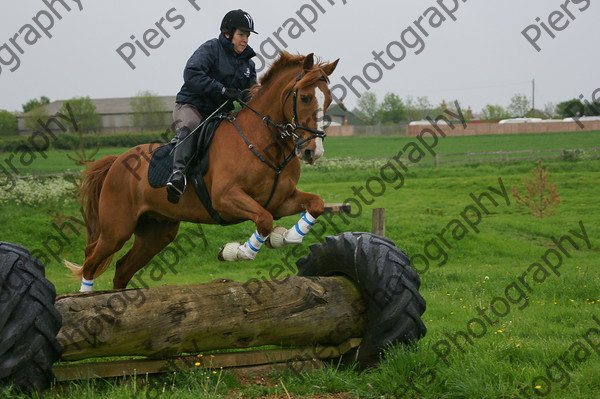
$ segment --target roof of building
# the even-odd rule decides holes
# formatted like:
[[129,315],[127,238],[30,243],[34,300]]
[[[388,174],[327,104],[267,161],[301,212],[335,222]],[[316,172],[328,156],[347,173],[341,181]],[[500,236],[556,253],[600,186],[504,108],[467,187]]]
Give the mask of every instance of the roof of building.
[[356,115],[343,106],[337,104],[333,104],[327,109],[326,115],[333,117],[346,117],[348,125],[358,125],[365,124]]
[[[132,97],[128,97],[126,98],[115,98],[95,99],[91,99],[92,103],[96,106],[96,111],[99,115],[116,114],[125,114],[134,113],[131,104]],[[49,115],[54,115],[62,108],[63,104],[66,100],[57,100],[45,105],[46,110]],[[170,111],[173,109],[175,102],[175,96],[157,96],[163,103],[166,110]]]

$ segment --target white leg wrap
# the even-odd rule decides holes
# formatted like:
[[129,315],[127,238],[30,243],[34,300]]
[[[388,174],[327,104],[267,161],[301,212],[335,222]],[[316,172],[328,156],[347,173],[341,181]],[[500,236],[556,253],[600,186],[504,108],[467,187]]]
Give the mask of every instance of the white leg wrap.
[[294,244],[301,243],[305,235],[311,230],[317,220],[310,213],[306,212],[296,224],[291,228],[284,233],[284,239],[287,244]]
[[92,292],[93,290],[93,285],[94,279],[88,280],[82,277],[80,292]]
[[238,248],[243,252],[246,257],[252,260],[254,260],[258,252],[262,246],[265,242],[267,237],[262,237],[256,230],[249,239],[242,245]]

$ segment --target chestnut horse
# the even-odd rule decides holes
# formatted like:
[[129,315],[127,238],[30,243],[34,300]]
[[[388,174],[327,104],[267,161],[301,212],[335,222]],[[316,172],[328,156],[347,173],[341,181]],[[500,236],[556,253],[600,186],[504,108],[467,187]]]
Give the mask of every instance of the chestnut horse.
[[[323,154],[323,135],[324,113],[332,100],[328,86],[328,77],[335,69],[339,60],[332,63],[315,63],[313,54],[298,57],[283,52],[252,90],[252,98],[234,119],[222,122],[216,130],[209,151],[209,165],[204,180],[214,208],[225,221],[252,220],[256,226],[256,232],[243,244],[230,242],[220,249],[219,260],[253,260],[263,243],[273,248],[300,242],[324,210],[324,201],[317,195],[296,190],[296,185],[300,176],[300,159],[311,164]],[[135,234],[135,238],[132,248],[117,261],[113,285],[115,289],[124,289],[135,273],[175,239],[181,221],[208,224],[216,224],[193,189],[188,188],[177,205],[168,202],[165,188],[152,188],[148,181],[149,154],[153,147],[150,143],[131,149],[120,156],[111,155],[94,162],[85,170],[81,196],[87,227],[87,243],[83,267],[65,261],[66,266],[82,279],[81,291],[92,291],[93,280],[107,269],[113,256]],[[273,229],[273,219],[305,212],[296,225],[289,229],[278,226]],[[133,174],[126,162],[136,154],[140,158],[141,166]]]

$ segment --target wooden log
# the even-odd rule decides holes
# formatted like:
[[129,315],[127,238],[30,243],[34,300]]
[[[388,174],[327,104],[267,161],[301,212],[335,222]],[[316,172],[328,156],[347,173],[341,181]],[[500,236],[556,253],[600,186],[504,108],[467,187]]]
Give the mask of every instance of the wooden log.
[[64,381],[97,378],[121,377],[127,375],[137,375],[154,374],[178,370],[199,368],[212,369],[226,368],[242,374],[252,373],[261,367],[275,366],[270,372],[278,368],[287,367],[297,370],[304,370],[307,362],[311,369],[321,364],[320,360],[336,358],[359,346],[361,338],[353,338],[338,346],[321,346],[298,348],[288,348],[219,353],[207,355],[194,355],[171,357],[164,359],[139,359],[60,364],[53,367],[53,371],[58,381]]
[[210,283],[181,286],[165,286],[150,288],[65,295],[58,297],[55,306],[62,316],[63,324],[57,338],[63,349],[62,360],[77,360],[87,358],[111,356],[148,356],[157,358],[185,353],[198,353],[216,349],[253,347],[265,345],[286,345],[339,344],[353,337],[362,337],[366,325],[365,304],[356,285],[345,277],[305,277],[291,276],[281,280],[265,281],[252,280],[244,283],[221,279]]
[[340,214],[344,213],[348,214],[351,213],[351,204],[347,203],[326,203],[324,209],[324,213]]

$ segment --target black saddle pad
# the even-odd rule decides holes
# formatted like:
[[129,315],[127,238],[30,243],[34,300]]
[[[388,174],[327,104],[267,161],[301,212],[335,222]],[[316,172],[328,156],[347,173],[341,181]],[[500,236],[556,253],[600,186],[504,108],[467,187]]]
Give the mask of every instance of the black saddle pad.
[[[199,131],[193,133],[199,135],[196,154],[192,160],[187,173],[188,181],[192,181],[192,176],[203,176],[207,173],[209,159],[208,158],[208,152],[215,131],[226,116],[220,115],[206,121]],[[172,142],[161,146],[153,152],[148,171],[148,180],[150,185],[154,188],[164,187],[173,170],[173,149],[176,144]]]

